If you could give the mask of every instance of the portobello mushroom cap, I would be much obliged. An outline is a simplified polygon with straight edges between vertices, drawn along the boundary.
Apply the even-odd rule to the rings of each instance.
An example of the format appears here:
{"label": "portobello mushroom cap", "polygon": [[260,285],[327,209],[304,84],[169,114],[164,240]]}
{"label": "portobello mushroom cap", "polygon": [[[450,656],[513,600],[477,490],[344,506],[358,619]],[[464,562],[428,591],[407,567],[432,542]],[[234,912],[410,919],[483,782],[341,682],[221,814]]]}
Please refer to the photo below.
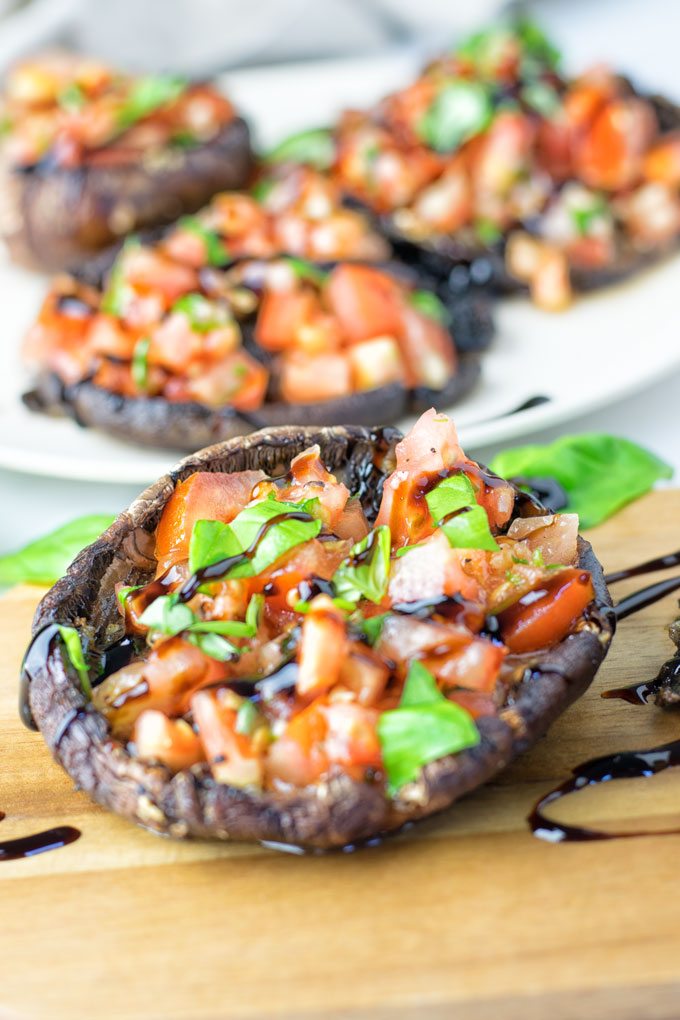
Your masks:
{"label": "portobello mushroom cap", "polygon": [[[107,720],[88,703],[60,641],[50,642],[46,657],[30,664],[29,708],[52,753],[81,788],[102,805],[154,831],[180,837],[196,836],[227,840],[258,840],[314,848],[338,847],[398,829],[406,823],[439,812],[492,777],[537,740],[560,713],[586,689],[607,652],[615,622],[601,568],[588,543],[579,538],[579,565],[591,571],[597,597],[572,634],[554,647],[536,655],[498,716],[479,719],[480,745],[425,765],[417,779],[402,788],[394,801],[386,797],[380,784],[360,783],[340,773],[314,786],[287,792],[259,792],[217,784],[203,764],[173,775],[165,767],[141,762],[110,736]],[[116,608],[115,585],[144,583],[154,575],[153,533],[164,507],[178,482],[196,471],[237,471],[259,468],[271,475],[286,470],[292,457],[316,442],[329,469],[341,472],[351,491],[360,493],[370,519],[375,518],[381,485],[394,462],[393,449],[401,434],[392,429],[286,427],[231,440],[188,457],[148,489],[113,524],[98,541],[83,551],[38,607],[33,626],[34,636],[53,623],[77,626],[91,652],[103,650],[122,635],[123,625]],[[515,515],[530,516],[542,512],[542,506],[518,491]]]}
{"label": "portobello mushroom cap", "polygon": [[[486,287],[489,291],[501,294],[528,293],[528,287],[508,272],[505,265],[505,239],[493,245],[483,245],[475,237],[472,231],[437,235],[419,241],[411,240],[396,227],[391,216],[385,215],[377,218],[379,229],[393,246],[396,256],[407,264],[420,268],[440,281],[446,281],[453,292],[462,292],[467,286]],[[680,236],[670,242],[644,248],[638,248],[629,243],[622,243],[618,256],[611,264],[596,268],[573,265],[570,270],[571,282],[576,291],[585,293],[620,282],[655,264],[678,248]],[[662,135],[680,129],[680,107],[662,96],[639,93],[628,80],[622,78],[621,82],[630,94],[647,100],[653,108]]]}
{"label": "portobello mushroom cap", "polygon": [[223,127],[213,139],[189,148],[175,146],[152,150],[141,160],[106,166],[93,164],[74,168],[64,168],[45,163],[23,170],[5,166],[1,172],[3,197],[0,212],[0,231],[15,262],[45,271],[55,271],[76,266],[89,256],[135,230],[173,221],[183,214],[195,212],[218,191],[242,187],[247,183],[253,163],[249,129],[244,119],[235,118]]}

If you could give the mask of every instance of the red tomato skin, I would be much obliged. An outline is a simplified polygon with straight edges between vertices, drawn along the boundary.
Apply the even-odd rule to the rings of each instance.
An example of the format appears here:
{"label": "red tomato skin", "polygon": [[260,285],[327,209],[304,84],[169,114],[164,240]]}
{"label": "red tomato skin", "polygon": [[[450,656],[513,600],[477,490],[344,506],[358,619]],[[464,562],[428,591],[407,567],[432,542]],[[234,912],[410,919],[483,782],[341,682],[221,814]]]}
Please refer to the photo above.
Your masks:
{"label": "red tomato skin", "polygon": [[517,603],[502,612],[498,617],[502,640],[511,652],[522,653],[546,647],[557,643],[566,637],[594,597],[594,591],[590,573],[576,567],[559,572],[554,579],[540,589],[546,593],[528,602],[529,596],[537,594],[531,592]]}

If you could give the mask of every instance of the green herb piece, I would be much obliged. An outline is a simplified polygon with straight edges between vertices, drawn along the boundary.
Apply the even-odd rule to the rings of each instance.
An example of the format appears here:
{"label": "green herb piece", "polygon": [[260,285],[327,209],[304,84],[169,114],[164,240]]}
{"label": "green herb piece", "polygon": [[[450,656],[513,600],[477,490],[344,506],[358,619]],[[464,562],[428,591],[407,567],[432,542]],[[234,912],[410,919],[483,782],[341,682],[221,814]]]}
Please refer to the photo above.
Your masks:
{"label": "green herb piece", "polygon": [[189,321],[191,327],[195,332],[206,333],[225,325],[229,320],[229,315],[226,308],[208,299],[200,293],[190,293],[182,296],[175,302],[172,308],[173,312],[184,314]]}
{"label": "green herb piece", "polygon": [[499,242],[502,237],[502,232],[496,224],[492,220],[482,218],[475,220],[474,229],[477,237],[481,243],[489,247]]}
{"label": "green herb piece", "polygon": [[1,138],[7,135],[11,132],[13,126],[13,122],[11,118],[8,114],[0,114],[0,138]]}
{"label": "green herb piece", "polygon": [[204,226],[198,218],[193,216],[185,216],[178,221],[177,228],[193,234],[201,239],[204,244],[208,264],[214,266],[221,266],[230,261],[230,253],[217,232]]}
{"label": "green herb piece", "polygon": [[320,287],[324,285],[328,278],[329,273],[320,269],[310,261],[303,259],[289,256],[284,259],[285,263],[289,265],[297,278],[307,280],[315,284]]}
{"label": "green herb piece", "polygon": [[150,337],[146,336],[139,339],[135,345],[133,352],[131,367],[132,378],[135,385],[139,390],[146,391],[148,387],[149,375],[148,354],[151,341]]}
{"label": "green herb piece", "polygon": [[259,628],[265,603],[265,597],[261,594],[255,594],[251,596],[246,612],[245,621],[251,631],[251,636],[254,636]]}
{"label": "green herb piece", "polygon": [[70,563],[82,549],[96,540],[111,524],[116,517],[112,515],[95,514],[82,516],[62,526],[16,551],[0,557],[0,585],[9,585],[23,583],[43,585],[53,583],[65,574]]}
{"label": "green herb piece", "polygon": [[58,624],[58,631],[64,643],[69,660],[76,671],[80,680],[81,688],[86,697],[90,700],[92,693],[89,671],[85,658],[79,632],[73,627]]}
{"label": "green herb piece", "polygon": [[523,446],[503,451],[494,458],[490,466],[496,472],[504,477],[553,477],[563,487],[568,497],[568,504],[564,511],[578,513],[583,528],[595,526],[650,490],[658,480],[672,478],[673,468],[650,452],[629,440],[601,433],[586,433],[579,435],[565,436],[550,444]]}
{"label": "green herb piece", "polygon": [[539,81],[531,81],[521,89],[520,96],[524,103],[531,109],[546,118],[554,117],[562,107],[559,95],[553,87],[545,82]]}
{"label": "green herb piece", "polygon": [[256,727],[259,718],[257,710],[255,706],[249,699],[242,703],[237,712],[235,727],[237,733],[250,736]]}
{"label": "green herb piece", "polygon": [[353,546],[347,559],[342,562],[333,575],[332,582],[336,594],[341,598],[356,602],[363,598],[379,604],[386,594],[389,578],[391,543],[390,527],[382,526],[373,530],[363,539]]}
{"label": "green herb piece", "polygon": [[399,708],[381,713],[377,727],[390,794],[394,795],[406,784],[414,780],[423,766],[430,762],[479,744],[480,736],[476,724],[468,712],[442,695],[432,674],[419,662],[413,662],[410,667]]}
{"label": "green herb piece", "polygon": [[124,586],[118,589],[117,596],[118,601],[121,607],[124,609],[128,597],[132,592],[137,591],[146,586],[143,585],[135,585],[131,586]]}
{"label": "green herb piece", "polygon": [[195,620],[192,610],[186,605],[178,601],[176,592],[169,595],[159,596],[147,607],[139,618],[139,622],[150,630],[155,631],[167,636],[173,636],[189,628]]}
{"label": "green herb piece", "polygon": [[389,617],[390,613],[382,613],[368,618],[359,616],[354,622],[358,628],[362,631],[368,642],[371,646],[375,645],[380,638],[385,621]]}
{"label": "green herb piece", "polygon": [[578,233],[582,237],[587,237],[590,233],[592,227],[598,220],[609,217],[609,208],[603,195],[592,195],[590,201],[580,205],[573,205],[569,207],[569,213]]}
{"label": "green herb piece", "polygon": [[250,190],[250,194],[257,202],[263,204],[264,204],[275,187],[276,183],[274,180],[268,179],[262,179],[254,183]]}
{"label": "green herb piece", "polygon": [[239,555],[253,543],[265,524],[274,518],[290,513],[304,513],[308,515],[308,520],[284,518],[271,526],[262,534],[252,558],[231,568],[225,576],[232,577],[256,576],[272,563],[295,546],[316,537],[323,524],[309,512],[317,508],[318,500],[308,500],[298,505],[269,498],[244,509],[229,525],[214,521],[196,521],[190,541],[189,562],[192,573],[225,558]]}
{"label": "green herb piece", "polygon": [[57,97],[57,102],[61,109],[69,113],[74,113],[82,109],[86,102],[86,95],[80,86],[76,82],[72,82],[62,90]]}
{"label": "green herb piece", "polygon": [[159,109],[177,100],[182,93],[187,89],[188,83],[186,79],[171,75],[158,74],[144,76],[135,81],[118,114],[118,121],[120,128],[126,129]]}
{"label": "green herb piece", "polygon": [[238,648],[223,637],[215,633],[211,632],[206,633],[189,630],[186,636],[187,640],[211,658],[223,662],[231,660],[238,657],[240,653]]}
{"label": "green herb piece", "polygon": [[[561,61],[561,52],[556,48],[536,22],[526,17],[521,17],[514,20],[512,30],[521,43],[524,55],[543,68],[556,69]],[[522,68],[526,73],[526,62]]]}
{"label": "green herb piece", "polygon": [[443,325],[447,325],[450,321],[450,315],[448,310],[441,300],[431,291],[421,290],[414,290],[409,297],[409,303],[419,312]]}
{"label": "green herb piece", "polygon": [[451,152],[468,140],[486,129],[492,120],[493,110],[487,89],[480,83],[460,80],[452,82],[444,86],[418,124],[418,132],[422,140],[433,149],[439,152]]}
{"label": "green herb piece", "polygon": [[134,236],[127,238],[116,258],[110,272],[106,288],[102,297],[100,308],[105,313],[113,316],[120,317],[124,314],[126,302],[131,290],[125,279],[125,257],[132,250],[140,247],[140,240]]}
{"label": "green herb piece", "polygon": [[522,77],[536,76],[546,69],[553,69],[558,66],[561,58],[559,53],[536,23],[527,18],[518,18],[508,23],[496,23],[492,27],[473,33],[456,50],[456,54],[473,64],[478,73],[484,76],[494,77],[504,62],[515,41],[519,44]]}
{"label": "green herb piece", "polygon": [[483,507],[477,505],[473,486],[468,477],[462,472],[444,479],[425,496],[432,519],[442,530],[453,548],[482,549],[492,551],[498,551],[498,545],[491,533],[487,514]]}
{"label": "green herb piece", "polygon": [[174,132],[171,137],[171,144],[184,149],[190,149],[200,144],[200,140],[190,131],[185,129],[181,129]]}
{"label": "green herb piece", "polygon": [[319,170],[328,170],[332,165],[335,158],[336,144],[331,130],[326,128],[319,128],[306,130],[292,135],[281,142],[266,155],[265,160],[270,163],[295,163],[307,165]]}

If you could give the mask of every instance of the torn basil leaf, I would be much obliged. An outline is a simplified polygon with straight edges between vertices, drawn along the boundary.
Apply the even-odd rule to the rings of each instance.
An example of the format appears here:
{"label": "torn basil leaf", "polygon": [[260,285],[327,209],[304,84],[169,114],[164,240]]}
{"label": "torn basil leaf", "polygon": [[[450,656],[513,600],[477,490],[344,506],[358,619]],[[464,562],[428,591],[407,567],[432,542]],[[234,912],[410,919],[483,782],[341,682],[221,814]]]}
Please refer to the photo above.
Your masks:
{"label": "torn basil leaf", "polygon": [[167,636],[173,636],[190,627],[195,619],[192,610],[186,605],[179,602],[177,594],[158,596],[144,611],[139,618],[139,622],[150,630],[155,631]]}
{"label": "torn basil leaf", "polygon": [[235,732],[248,736],[252,734],[258,722],[258,712],[255,706],[250,700],[246,700],[241,705],[237,712],[235,727]]}
{"label": "torn basil leaf", "polygon": [[523,446],[503,451],[494,458],[490,467],[503,477],[551,477],[557,480],[568,496],[568,503],[564,511],[577,513],[582,527],[587,528],[601,523],[628,503],[649,491],[659,479],[670,479],[674,473],[672,467],[650,452],[630,440],[601,433],[586,433],[562,437],[551,444]]}
{"label": "torn basil leaf", "polygon": [[493,109],[487,89],[480,82],[457,80],[445,85],[438,94],[418,124],[418,132],[422,140],[437,152],[451,152],[475,135],[480,133],[488,127],[492,119]]}
{"label": "torn basil leaf", "polygon": [[425,290],[417,289],[412,292],[409,297],[409,302],[417,311],[443,325],[447,325],[450,321],[451,317],[446,307],[443,303],[433,292]]}
{"label": "torn basil leaf", "polygon": [[498,545],[491,533],[486,511],[476,503],[475,492],[469,477],[461,472],[444,479],[432,490],[425,497],[433,520],[442,530],[453,548],[482,549],[492,551],[498,551]]}
{"label": "torn basil leaf", "polygon": [[181,313],[186,316],[193,331],[201,333],[206,333],[223,326],[229,322],[230,318],[226,308],[208,299],[203,295],[197,292],[184,295],[177,300],[172,307],[172,311]]}
{"label": "torn basil leaf", "polygon": [[360,614],[356,619],[352,621],[362,633],[368,643],[372,646],[376,644],[380,637],[386,620],[390,614],[388,613],[381,613],[371,617],[362,617]]}
{"label": "torn basil leaf", "polygon": [[331,581],[337,596],[352,602],[356,602],[363,598],[379,604],[386,594],[389,578],[391,543],[390,527],[382,526],[373,530],[363,539],[353,546],[348,557],[336,570]]}
{"label": "torn basil leaf", "polygon": [[202,240],[205,246],[206,258],[210,266],[221,266],[230,261],[230,253],[217,232],[204,226],[196,216],[185,216],[178,221],[177,228],[193,234]]}
{"label": "torn basil leaf", "polygon": [[90,700],[92,692],[89,674],[89,669],[85,659],[79,632],[72,626],[58,625],[58,630],[61,638],[64,643],[68,658],[78,675],[83,693]]}
{"label": "torn basil leaf", "polygon": [[146,336],[139,339],[135,345],[132,358],[131,369],[132,378],[135,385],[139,390],[145,391],[148,387],[149,368],[148,363],[148,355],[150,344],[150,338]]}
{"label": "torn basil leaf", "polygon": [[190,629],[186,635],[186,639],[211,658],[221,662],[228,661],[239,656],[240,652],[238,648],[219,634],[211,632],[196,632]]}
{"label": "torn basil leaf", "polygon": [[328,170],[335,160],[335,142],[331,130],[326,128],[319,128],[306,130],[292,135],[285,139],[269,152],[265,158],[268,163],[295,163],[307,165],[319,170]]}
{"label": "torn basil leaf", "polygon": [[133,85],[118,114],[119,126],[126,129],[154,112],[161,107],[168,105],[176,100],[186,90],[188,83],[186,79],[172,75],[155,74],[141,77]]}
{"label": "torn basil leaf", "polygon": [[127,238],[116,258],[108,277],[106,288],[103,294],[100,306],[101,311],[116,317],[123,315],[130,288],[125,279],[125,265],[126,255],[132,250],[141,246],[139,239],[135,235]]}
{"label": "torn basil leaf", "polygon": [[431,673],[420,662],[413,662],[410,667],[399,707],[382,713],[376,725],[390,794],[394,795],[405,785],[417,778],[421,768],[430,762],[479,744],[480,735],[474,720],[467,711],[441,694]]}
{"label": "torn basil leaf", "polygon": [[322,286],[328,279],[329,273],[322,270],[313,263],[305,259],[290,256],[286,256],[283,261],[293,270],[296,277],[303,280],[308,280],[318,286]]}

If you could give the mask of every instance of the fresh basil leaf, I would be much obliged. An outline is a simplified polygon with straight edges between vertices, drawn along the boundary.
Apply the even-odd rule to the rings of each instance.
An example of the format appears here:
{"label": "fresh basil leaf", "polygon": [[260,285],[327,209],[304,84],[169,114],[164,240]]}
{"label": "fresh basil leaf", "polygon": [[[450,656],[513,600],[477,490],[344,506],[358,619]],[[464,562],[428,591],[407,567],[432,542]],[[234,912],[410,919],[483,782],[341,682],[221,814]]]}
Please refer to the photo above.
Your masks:
{"label": "fresh basil leaf", "polygon": [[81,688],[86,697],[90,700],[92,693],[89,671],[85,658],[79,632],[73,627],[58,624],[58,631],[64,643],[69,660],[77,673],[81,684]]}
{"label": "fresh basil leaf", "polygon": [[118,317],[123,315],[130,288],[125,279],[125,265],[126,255],[132,250],[141,246],[138,237],[132,236],[127,238],[116,258],[110,271],[106,287],[100,305],[101,311],[107,314]]}
{"label": "fresh basil leaf", "polygon": [[569,209],[569,213],[580,237],[584,237],[588,236],[594,223],[601,219],[610,217],[609,210],[605,199],[600,195],[592,195],[590,203],[579,205],[572,205]]}
{"label": "fresh basil leaf", "polygon": [[255,594],[251,596],[246,612],[245,621],[251,632],[251,637],[256,634],[259,627],[265,603],[265,597],[261,594]]}
{"label": "fresh basil leaf", "polygon": [[433,521],[436,525],[449,514],[466,507],[472,506],[476,504],[475,490],[468,476],[463,471],[442,479],[431,491],[427,493],[425,498]]}
{"label": "fresh basil leaf", "polygon": [[237,712],[235,727],[237,733],[249,736],[253,733],[258,721],[258,712],[254,704],[249,699],[242,703]]}
{"label": "fresh basil leaf", "polygon": [[413,662],[410,668],[399,708],[382,712],[376,725],[390,794],[395,794],[406,784],[414,780],[423,766],[430,762],[479,744],[480,736],[474,720],[462,707],[448,700],[439,692],[434,678],[421,663]]}
{"label": "fresh basil leaf", "polygon": [[518,17],[513,23],[512,30],[519,40],[522,46],[524,54],[543,67],[554,69],[558,67],[561,61],[561,54],[534,20],[524,17]]}
{"label": "fresh basil leaf", "polygon": [[359,617],[352,621],[356,626],[364,635],[368,643],[372,646],[376,644],[380,637],[385,622],[390,613],[381,613],[371,617]]}
{"label": "fresh basil leaf", "polygon": [[167,636],[173,636],[191,627],[195,620],[192,610],[185,604],[178,602],[177,593],[159,596],[147,607],[139,618],[139,622],[150,630],[159,632]]}
{"label": "fresh basil leaf", "polygon": [[487,90],[481,83],[459,80],[445,85],[436,97],[418,125],[418,132],[422,140],[433,149],[439,152],[451,152],[475,135],[485,130],[490,124],[493,113],[491,101]]}
{"label": "fresh basil leaf", "polygon": [[502,238],[502,231],[492,220],[483,218],[475,219],[474,228],[475,232],[480,242],[488,247],[498,243]]}
{"label": "fresh basil leaf", "polygon": [[142,589],[146,585],[134,585],[132,586],[124,586],[119,589],[117,593],[117,598],[120,605],[124,610],[125,604],[128,597],[132,592]]}
{"label": "fresh basil leaf", "polygon": [[331,129],[319,128],[306,130],[292,135],[281,142],[266,155],[265,160],[270,163],[295,163],[308,165],[318,170],[328,170],[334,163],[336,147]]}
{"label": "fresh basil leaf", "polygon": [[472,549],[480,549],[490,551],[498,551],[499,547],[489,528],[488,517],[483,507],[477,505],[457,514],[449,520],[444,521],[439,525],[453,548]]}
{"label": "fresh basil leaf", "polygon": [[556,90],[546,82],[536,80],[530,82],[521,89],[520,96],[525,104],[543,117],[548,118],[555,116],[561,108],[560,98]]}
{"label": "fresh basil leaf", "polygon": [[221,636],[211,632],[205,633],[189,631],[186,636],[186,640],[198,648],[205,654],[214,659],[223,662],[231,660],[238,657],[240,653],[238,648]]}
{"label": "fresh basil leaf", "polygon": [[205,247],[207,262],[213,266],[221,266],[230,261],[231,257],[228,249],[217,232],[204,226],[196,216],[185,216],[178,221],[177,228],[192,233],[203,241]]}
{"label": "fresh basil leaf", "polygon": [[322,522],[311,516],[310,511],[318,506],[318,499],[310,500],[297,504],[267,499],[244,509],[230,524],[212,521],[197,521],[190,541],[189,560],[192,573],[219,560],[240,554],[254,542],[260,530],[268,521],[285,514],[302,512],[310,515],[310,520],[282,519],[270,527],[263,534],[251,559],[232,567],[226,576],[239,577],[256,576],[281,556],[297,545],[316,537],[321,530]]}
{"label": "fresh basil leaf", "polygon": [[421,290],[414,290],[409,297],[409,302],[417,311],[443,325],[447,325],[450,321],[451,317],[448,310],[441,300],[431,291]]}
{"label": "fresh basil leaf", "polygon": [[227,635],[234,637],[253,637],[253,630],[246,622],[237,620],[196,620],[186,628],[189,633],[214,633],[223,636]]}
{"label": "fresh basil leaf", "polygon": [[182,93],[187,89],[188,83],[186,79],[172,75],[157,74],[144,76],[135,81],[118,114],[118,121],[121,128],[126,129],[154,112],[158,109],[177,100]]}
{"label": "fresh basil leaf", "polygon": [[391,549],[391,536],[389,527],[383,525],[373,530],[363,539],[353,546],[347,559],[342,562],[335,572],[331,582],[337,595],[341,598],[355,603],[363,598],[379,604],[384,597],[388,587]]}
{"label": "fresh basil leaf", "polygon": [[0,585],[9,585],[21,583],[38,584],[52,584],[65,574],[70,563],[82,549],[94,542],[114,521],[115,516],[98,514],[79,517],[44,536],[28,544],[20,550],[0,557]]}
{"label": "fresh basil leaf", "polygon": [[200,293],[190,293],[182,296],[173,304],[172,311],[184,314],[189,321],[191,327],[195,332],[206,333],[225,325],[229,320],[229,315],[226,308],[208,299]]}
{"label": "fresh basil leaf", "polygon": [[265,203],[276,184],[275,180],[263,178],[257,181],[252,186],[250,190],[251,196],[259,203]]}
{"label": "fresh basil leaf", "polygon": [[61,90],[57,97],[57,102],[60,107],[68,113],[74,113],[79,111],[86,103],[86,96],[82,88],[74,81]]}
{"label": "fresh basil leaf", "polygon": [[586,433],[563,437],[548,445],[528,445],[503,451],[494,458],[490,466],[495,472],[507,478],[518,476],[548,476],[556,479],[566,492],[569,501],[564,511],[578,513],[582,527],[586,528],[595,526],[650,490],[658,480],[672,478],[673,468],[650,452],[630,440],[601,433]]}
{"label": "fresh basil leaf", "polygon": [[146,336],[139,339],[136,343],[133,352],[131,367],[132,378],[135,385],[139,390],[145,391],[148,387],[149,375],[148,354],[151,340]]}
{"label": "fresh basil leaf", "polygon": [[284,259],[286,264],[290,266],[296,276],[300,279],[307,280],[315,284],[320,287],[328,280],[329,273],[320,269],[313,263],[307,260],[300,258],[289,256]]}

